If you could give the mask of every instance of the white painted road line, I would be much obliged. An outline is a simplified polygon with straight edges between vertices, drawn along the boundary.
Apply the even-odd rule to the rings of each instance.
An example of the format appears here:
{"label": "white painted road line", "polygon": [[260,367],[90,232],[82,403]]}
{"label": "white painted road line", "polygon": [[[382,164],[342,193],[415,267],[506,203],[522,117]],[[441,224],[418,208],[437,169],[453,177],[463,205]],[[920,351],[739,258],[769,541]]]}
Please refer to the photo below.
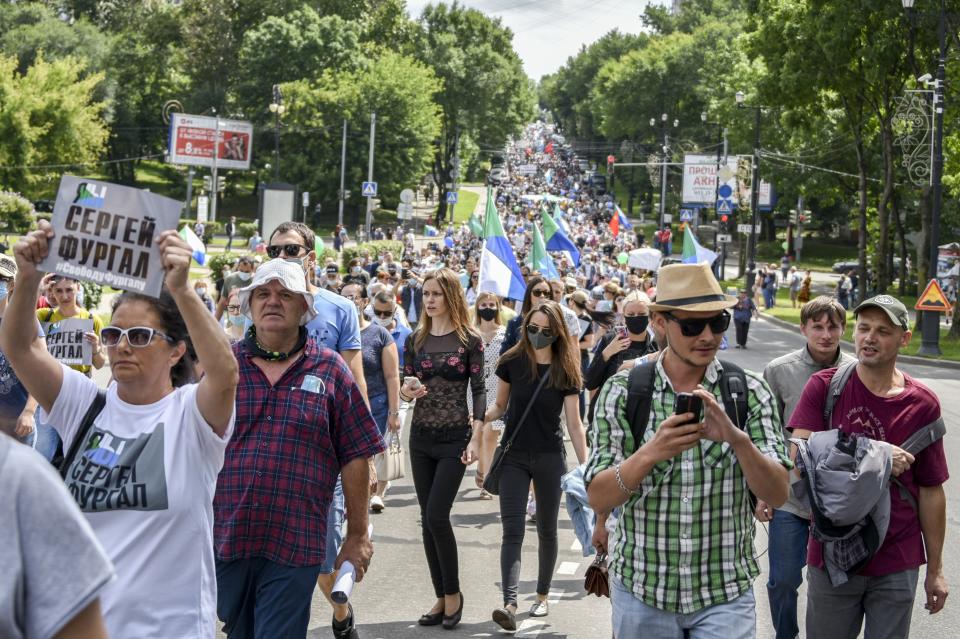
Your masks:
{"label": "white painted road line", "polygon": [[570,550],[576,552],[582,552],[583,548],[581,544],[577,538],[574,538],[574,540],[570,547]]}
{"label": "white painted road line", "polygon": [[573,562],[565,561],[561,563],[555,574],[569,576],[575,574],[580,564],[577,562]]}

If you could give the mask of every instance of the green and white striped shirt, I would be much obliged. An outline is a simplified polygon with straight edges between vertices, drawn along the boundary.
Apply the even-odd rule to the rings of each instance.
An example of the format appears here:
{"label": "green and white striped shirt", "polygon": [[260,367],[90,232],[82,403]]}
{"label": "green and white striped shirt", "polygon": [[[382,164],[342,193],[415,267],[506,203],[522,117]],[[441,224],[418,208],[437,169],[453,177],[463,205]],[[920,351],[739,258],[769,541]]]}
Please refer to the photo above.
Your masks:
{"label": "green and white striped shirt", "polygon": [[[647,605],[669,612],[687,614],[737,598],[749,588],[759,572],[754,556],[754,523],[750,494],[743,473],[729,444],[702,439],[700,444],[671,459],[657,464],[643,480],[638,491],[623,505],[610,553],[610,571],[621,584]],[[584,478],[588,485],[598,473],[623,461],[638,448],[625,418],[629,371],[612,376],[601,391],[591,432],[592,449]],[[761,453],[791,468],[785,448],[776,402],[762,376],[747,371],[749,415],[744,429]],[[657,361],[649,425],[642,443],[652,438],[658,425],[673,413],[674,391],[659,361]],[[723,402],[719,383],[722,365],[715,359],[708,367],[702,384]]]}

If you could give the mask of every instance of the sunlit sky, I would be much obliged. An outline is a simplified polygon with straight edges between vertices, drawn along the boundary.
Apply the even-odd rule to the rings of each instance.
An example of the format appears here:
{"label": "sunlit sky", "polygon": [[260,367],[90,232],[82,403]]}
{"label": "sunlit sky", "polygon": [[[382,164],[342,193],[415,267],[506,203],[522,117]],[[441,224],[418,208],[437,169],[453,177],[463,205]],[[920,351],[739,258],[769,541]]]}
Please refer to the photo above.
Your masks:
{"label": "sunlit sky", "polygon": [[[641,27],[640,16],[648,1],[642,0],[461,0],[460,4],[477,9],[488,15],[500,17],[505,25],[514,32],[514,47],[522,59],[526,73],[535,80],[554,71],[565,63],[568,57],[576,54],[582,45],[591,43],[614,28],[626,33],[638,33]],[[418,18],[424,7],[432,3],[428,0],[406,0],[411,17]]]}

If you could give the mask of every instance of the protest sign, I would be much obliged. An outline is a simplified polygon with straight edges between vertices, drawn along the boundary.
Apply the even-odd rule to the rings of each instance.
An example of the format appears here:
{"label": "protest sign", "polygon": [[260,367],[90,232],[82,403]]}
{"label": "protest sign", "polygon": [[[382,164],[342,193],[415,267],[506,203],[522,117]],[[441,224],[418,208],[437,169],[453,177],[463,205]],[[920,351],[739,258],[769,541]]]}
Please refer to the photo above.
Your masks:
{"label": "protest sign", "polygon": [[64,176],[61,180],[51,221],[55,232],[48,255],[39,265],[40,270],[59,274],[72,279],[80,279],[155,297],[159,296],[164,276],[159,249],[154,239],[162,232],[176,228],[182,206],[180,202],[139,189],[73,176]]}
{"label": "protest sign", "polygon": [[62,319],[57,322],[44,323],[43,327],[46,338],[47,349],[54,358],[66,365],[81,365],[88,366],[92,364],[92,345],[84,339],[84,333],[94,331],[93,319],[71,319]]}

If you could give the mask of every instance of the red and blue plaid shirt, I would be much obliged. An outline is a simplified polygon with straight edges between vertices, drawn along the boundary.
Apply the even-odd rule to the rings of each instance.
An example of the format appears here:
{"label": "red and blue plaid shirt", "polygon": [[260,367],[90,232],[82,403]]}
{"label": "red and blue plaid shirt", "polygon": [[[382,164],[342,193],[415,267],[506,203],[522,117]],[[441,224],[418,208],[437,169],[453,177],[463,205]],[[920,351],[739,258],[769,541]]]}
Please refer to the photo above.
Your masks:
{"label": "red and blue plaid shirt", "polygon": [[236,403],[236,424],[218,480],[214,503],[214,545],[217,559],[227,561],[258,557],[289,566],[312,566],[325,561],[327,515],[340,468],[355,458],[369,458],[384,449],[382,438],[350,372],[340,356],[309,338],[302,355],[272,387],[241,340],[234,347],[240,374]]}

